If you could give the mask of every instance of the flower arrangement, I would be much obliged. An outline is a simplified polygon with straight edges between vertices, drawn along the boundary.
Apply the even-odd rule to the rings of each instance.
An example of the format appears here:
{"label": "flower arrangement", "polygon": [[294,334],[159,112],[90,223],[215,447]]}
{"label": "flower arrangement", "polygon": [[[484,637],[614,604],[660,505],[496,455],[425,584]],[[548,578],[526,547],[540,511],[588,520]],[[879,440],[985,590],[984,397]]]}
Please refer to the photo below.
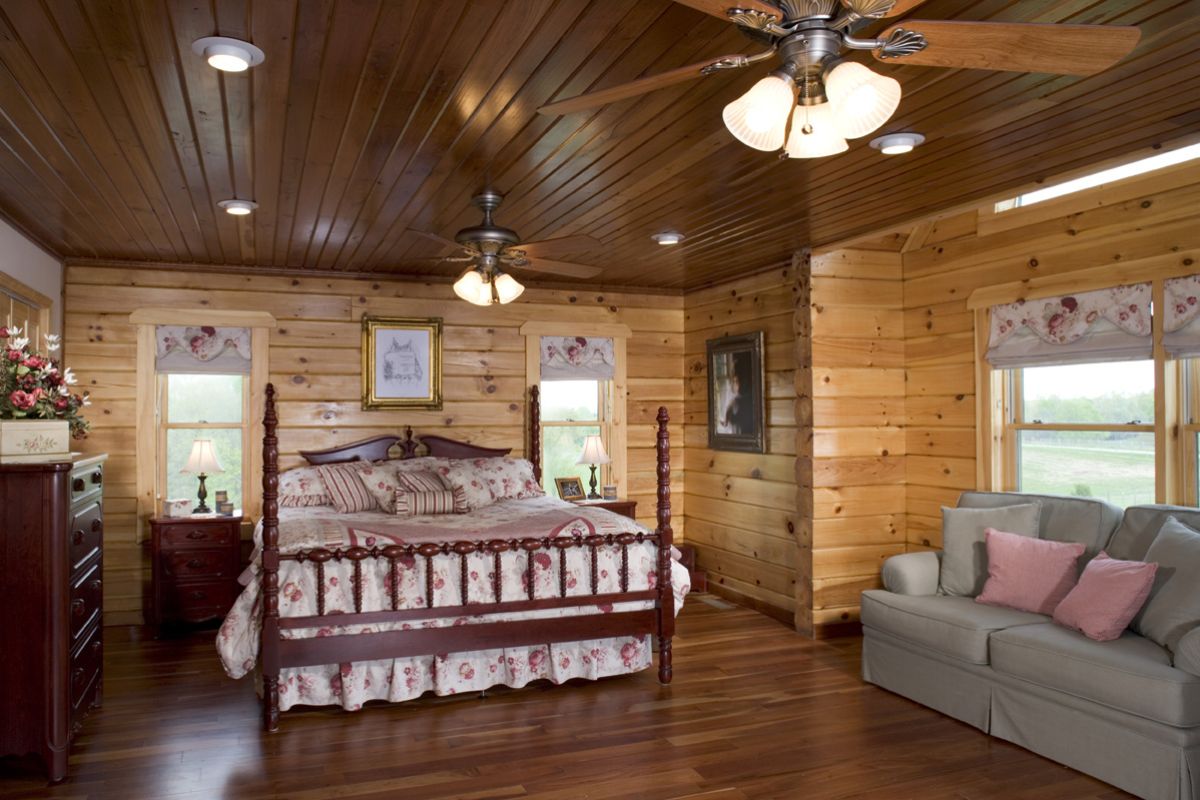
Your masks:
{"label": "flower arrangement", "polygon": [[[20,328],[0,327],[0,419],[22,419],[67,420],[73,438],[85,438],[89,427],[88,422],[79,413],[81,408],[90,404],[87,393],[72,393],[70,387],[78,382],[69,368],[60,371],[58,362],[50,357],[30,352],[28,339],[20,336]],[[59,336],[46,335],[47,352],[59,350]]]}

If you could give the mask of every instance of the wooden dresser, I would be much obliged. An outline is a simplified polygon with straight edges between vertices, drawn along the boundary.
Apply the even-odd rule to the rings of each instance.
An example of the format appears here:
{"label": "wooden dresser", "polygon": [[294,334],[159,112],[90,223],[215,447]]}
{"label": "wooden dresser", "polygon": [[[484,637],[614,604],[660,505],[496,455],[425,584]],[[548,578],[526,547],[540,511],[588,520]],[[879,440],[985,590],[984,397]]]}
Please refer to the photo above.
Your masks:
{"label": "wooden dresser", "polygon": [[99,455],[61,463],[37,464],[0,464],[0,606],[7,621],[0,630],[0,755],[37,753],[44,759],[51,782],[66,777],[69,744],[87,711],[100,705],[102,677],[102,582],[103,528],[102,493],[106,455]]}

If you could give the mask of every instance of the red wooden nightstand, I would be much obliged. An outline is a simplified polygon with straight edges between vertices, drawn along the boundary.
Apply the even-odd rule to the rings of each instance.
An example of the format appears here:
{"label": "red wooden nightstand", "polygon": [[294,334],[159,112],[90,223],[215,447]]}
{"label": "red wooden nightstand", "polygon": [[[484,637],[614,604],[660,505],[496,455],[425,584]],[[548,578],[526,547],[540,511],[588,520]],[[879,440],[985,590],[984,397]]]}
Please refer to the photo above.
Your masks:
{"label": "red wooden nightstand", "polygon": [[241,588],[237,581],[241,565],[241,516],[194,516],[178,518],[155,518],[150,520],[152,540],[152,607],[148,621],[157,633],[164,624],[176,622],[196,623],[223,618],[232,605]]}
{"label": "red wooden nightstand", "polygon": [[576,505],[588,507],[596,507],[603,508],[632,519],[636,519],[636,510],[637,502],[630,500],[580,500],[578,501],[573,501]]}

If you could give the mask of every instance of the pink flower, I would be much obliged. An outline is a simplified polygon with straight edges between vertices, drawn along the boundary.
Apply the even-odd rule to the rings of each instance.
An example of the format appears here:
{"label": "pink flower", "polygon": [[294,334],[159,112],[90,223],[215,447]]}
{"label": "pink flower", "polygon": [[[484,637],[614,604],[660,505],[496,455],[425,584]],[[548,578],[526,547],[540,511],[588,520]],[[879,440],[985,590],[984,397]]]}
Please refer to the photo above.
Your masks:
{"label": "pink flower", "polygon": [[1078,305],[1077,300],[1073,297],[1063,297],[1060,304],[1069,312],[1073,312],[1076,310]]}
{"label": "pink flower", "polygon": [[10,394],[9,398],[14,407],[20,410],[28,410],[32,408],[36,402],[36,398],[33,394],[20,390],[16,390]]}
{"label": "pink flower", "polygon": [[16,362],[22,360],[22,355],[20,351],[15,349],[10,348],[6,352],[6,357],[8,361]]}

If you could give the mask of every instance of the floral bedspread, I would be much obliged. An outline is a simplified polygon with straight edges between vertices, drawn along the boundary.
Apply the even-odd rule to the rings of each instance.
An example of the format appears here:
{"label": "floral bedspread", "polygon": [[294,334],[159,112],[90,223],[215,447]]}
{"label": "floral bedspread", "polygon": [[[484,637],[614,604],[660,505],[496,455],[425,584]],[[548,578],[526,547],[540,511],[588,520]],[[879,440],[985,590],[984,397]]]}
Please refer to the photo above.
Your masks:
{"label": "floral bedspread", "polygon": [[[338,705],[353,711],[369,700],[403,701],[431,691],[440,695],[480,691],[499,684],[517,688],[542,677],[560,683],[573,678],[593,679],[638,671],[651,665],[650,637],[621,637],[581,641],[282,670],[279,683],[281,709],[297,705]],[[468,514],[400,518],[379,512],[341,515],[326,507],[280,509],[280,547],[285,553],[308,548],[450,540],[584,535],[647,531],[635,522],[603,509],[580,507],[547,497],[498,502]],[[331,624],[314,630],[284,630],[287,637],[326,636],[577,615],[578,609],[557,609],[496,615],[443,618],[410,623],[336,626],[337,615],[354,612],[351,563],[330,561],[325,566],[325,609]],[[261,595],[257,557],[241,579],[246,587],[225,619],[216,641],[225,671],[236,679],[256,670],[261,624]],[[530,579],[537,598],[559,595],[558,551],[529,554],[520,551],[501,554],[501,600],[525,599]],[[285,618],[317,614],[316,571],[312,565],[285,560],[280,567],[280,614]],[[391,578],[386,559],[363,561],[363,611],[391,609]],[[397,570],[399,609],[425,606],[425,558],[401,559]],[[461,605],[459,556],[434,556],[434,607]],[[494,556],[477,553],[468,556],[468,599],[470,603],[496,602],[493,579]],[[658,581],[655,545],[647,542],[628,546],[630,590],[653,588]],[[567,549],[567,595],[590,594],[591,555],[588,547]],[[599,593],[619,592],[620,547],[600,547],[596,554]],[[691,585],[687,570],[673,559],[670,577],[677,613]],[[585,607],[584,613],[607,613],[648,608],[647,602]],[[261,544],[261,524],[254,537]]]}

